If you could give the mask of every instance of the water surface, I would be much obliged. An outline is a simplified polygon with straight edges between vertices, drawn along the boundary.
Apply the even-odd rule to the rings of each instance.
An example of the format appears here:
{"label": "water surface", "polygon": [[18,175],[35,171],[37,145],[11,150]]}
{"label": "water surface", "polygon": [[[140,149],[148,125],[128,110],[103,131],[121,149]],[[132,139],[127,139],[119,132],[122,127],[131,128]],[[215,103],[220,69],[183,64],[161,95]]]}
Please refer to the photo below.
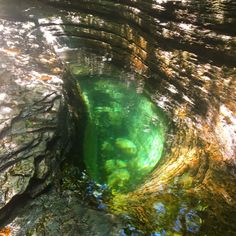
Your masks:
{"label": "water surface", "polygon": [[105,75],[93,75],[85,77],[78,77],[78,81],[81,88],[88,110],[88,121],[86,127],[84,145],[84,158],[88,172],[92,178],[100,183],[107,183],[109,187],[117,190],[130,191],[134,189],[135,185],[141,182],[148,173],[150,173],[157,164],[161,157],[165,140],[166,122],[163,111],[154,105],[152,101],[140,91],[137,84],[133,81],[127,79],[120,80],[119,78]]}

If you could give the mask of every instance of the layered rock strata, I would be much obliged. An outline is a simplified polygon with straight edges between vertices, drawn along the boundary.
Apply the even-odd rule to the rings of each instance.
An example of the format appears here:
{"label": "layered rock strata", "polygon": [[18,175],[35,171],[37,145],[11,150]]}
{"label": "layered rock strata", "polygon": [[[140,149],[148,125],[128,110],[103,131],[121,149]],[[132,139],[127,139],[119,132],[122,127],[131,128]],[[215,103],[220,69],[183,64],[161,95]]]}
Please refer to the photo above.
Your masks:
{"label": "layered rock strata", "polygon": [[[23,1],[18,6],[22,13],[16,19],[29,19],[47,35],[49,40],[52,36],[61,48],[66,45],[72,48],[85,47],[98,54],[105,55],[104,59],[122,67],[131,68],[139,75],[145,88],[154,102],[169,114],[175,125],[174,137],[170,137],[172,144],[168,145],[165,158],[147,182],[135,192],[128,195],[128,199],[134,199],[119,207],[124,211],[132,209],[131,214],[138,219],[140,224],[147,225],[152,217],[146,209],[151,206],[156,196],[161,196],[160,189],[164,189],[166,194],[171,185],[182,190],[194,198],[206,202],[208,206],[207,219],[204,226],[209,234],[225,234],[231,235],[235,230],[235,220],[230,218],[235,212],[235,180],[236,132],[235,81],[236,76],[235,65],[236,60],[235,39],[235,5],[233,1],[221,2],[210,1],[206,3],[199,1],[96,1],[89,0],[75,1],[49,1],[45,0],[32,2]],[[29,159],[28,165],[33,167],[26,171],[28,177],[20,178],[23,187],[15,189],[14,193],[23,193],[27,188],[29,179],[44,175],[48,167],[41,163],[41,171],[34,172],[33,161]],[[17,117],[11,123],[14,128],[17,124],[22,125],[21,120],[27,121],[31,116],[24,116],[26,109],[11,116],[11,107],[5,105],[3,119]],[[19,51],[7,45],[1,52],[4,56],[17,58]],[[53,100],[53,104],[60,99],[53,98],[59,93],[49,93],[43,101]],[[39,75],[44,84],[49,84],[51,73]],[[9,163],[3,158],[3,171],[12,166],[13,161]],[[3,126],[3,137],[10,135],[10,129]],[[3,20],[2,30],[7,34],[7,21]],[[1,78],[9,77],[10,71],[4,70]],[[35,132],[29,132],[30,141],[34,140]],[[14,19],[14,14],[9,16],[5,14],[4,19]],[[74,59],[73,52],[67,56],[66,60]],[[25,27],[23,22],[17,22],[21,29]],[[49,131],[42,133],[49,139]],[[2,95],[4,102],[6,95],[3,91]],[[17,182],[19,178],[14,177],[12,181]],[[28,74],[34,78],[38,75],[31,75],[29,70]],[[5,176],[13,172],[6,171]],[[9,194],[8,200],[15,194]],[[7,203],[4,197],[3,205]],[[16,72],[20,76],[20,69]],[[9,160],[16,159],[10,156]],[[27,42],[26,36],[23,43]],[[133,208],[129,207],[132,202]]]}
{"label": "layered rock strata", "polygon": [[0,19],[0,123],[0,215],[0,221],[3,222],[10,217],[14,209],[23,205],[30,199],[35,197],[47,189],[52,185],[56,185],[60,164],[68,154],[73,155],[72,147],[78,141],[78,122],[81,116],[80,108],[81,104],[79,93],[76,86],[70,78],[70,74],[65,74],[66,82],[63,77],[64,71],[63,66],[51,48],[47,44],[42,34],[33,21],[28,21],[23,17],[20,19],[13,15],[8,17],[3,4],[0,14],[4,19]]}

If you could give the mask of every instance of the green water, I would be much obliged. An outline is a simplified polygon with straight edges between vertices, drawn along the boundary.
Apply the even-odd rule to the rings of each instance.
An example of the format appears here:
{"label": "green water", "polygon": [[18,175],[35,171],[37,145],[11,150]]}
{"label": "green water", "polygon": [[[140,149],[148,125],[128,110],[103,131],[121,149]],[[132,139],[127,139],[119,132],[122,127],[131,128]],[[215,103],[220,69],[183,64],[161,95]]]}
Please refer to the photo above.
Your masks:
{"label": "green water", "polygon": [[156,107],[143,93],[138,93],[138,89],[137,85],[130,81],[120,80],[111,76],[99,75],[81,76],[78,79],[88,111],[88,120],[85,128],[84,149],[84,160],[89,176],[99,183],[106,183],[109,187],[118,191],[129,191],[133,189],[154,169],[161,157],[165,140],[166,124],[164,116],[161,110]]}

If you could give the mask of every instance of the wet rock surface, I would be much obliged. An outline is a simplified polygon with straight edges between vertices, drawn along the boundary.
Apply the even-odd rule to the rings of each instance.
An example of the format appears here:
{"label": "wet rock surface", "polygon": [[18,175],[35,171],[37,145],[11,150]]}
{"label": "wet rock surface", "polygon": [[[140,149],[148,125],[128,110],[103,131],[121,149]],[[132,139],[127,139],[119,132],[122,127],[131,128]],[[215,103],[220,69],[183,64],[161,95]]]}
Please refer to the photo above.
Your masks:
{"label": "wet rock surface", "polygon": [[[1,175],[1,209],[14,199],[26,192],[30,195],[34,196],[41,192],[51,181],[63,152],[61,148],[66,149],[66,140],[60,140],[58,132],[59,126],[59,114],[64,102],[62,96],[62,79],[55,73],[51,70],[56,69],[61,71],[62,66],[56,58],[48,46],[40,40],[40,34],[36,29],[35,34],[30,34],[30,31],[34,30],[35,25],[31,22],[18,22],[1,20],[1,50],[0,54],[1,80],[1,103],[0,107],[1,111],[1,129],[0,133],[1,137],[0,163]],[[38,184],[34,185],[35,180]]]}
{"label": "wet rock surface", "polygon": [[[48,1],[10,1],[13,6],[1,3],[1,58],[0,90],[1,114],[1,150],[0,164],[1,176],[0,183],[2,192],[0,202],[2,217],[6,217],[7,207],[16,197],[25,193],[35,196],[49,185],[67,146],[75,142],[67,139],[76,127],[70,127],[68,120],[75,121],[78,114],[75,108],[80,101],[72,101],[77,95],[76,90],[62,93],[62,82],[57,74],[61,74],[62,67],[42,37],[41,30],[57,51],[58,55],[65,61],[85,62],[91,67],[88,71],[92,73],[109,61],[124,68],[131,68],[139,74],[144,88],[148,90],[153,101],[167,112],[175,124],[176,130],[163,160],[146,183],[128,196],[117,196],[114,200],[113,212],[130,214],[146,230],[152,231],[157,227],[153,221],[157,210],[162,211],[163,217],[158,218],[158,224],[171,224],[164,219],[173,218],[171,203],[184,202],[186,195],[197,202],[202,202],[207,211],[188,209],[184,218],[180,210],[181,227],[186,229],[183,234],[234,235],[236,231],[234,215],[236,211],[235,206],[235,180],[236,132],[235,128],[236,112],[235,99],[236,95],[235,84],[236,73],[235,68],[236,57],[235,52],[235,5],[233,1],[210,2],[196,1]],[[102,60],[80,59],[73,49],[63,53],[63,47],[76,48],[85,47],[102,56]],[[196,211],[205,216],[201,231],[191,232],[191,217],[196,219],[196,224],[202,224],[196,215]],[[71,118],[64,118],[59,129],[59,134],[62,130],[66,132],[62,141],[58,132],[58,113],[64,105],[63,114],[71,114]],[[40,232],[51,232],[44,220]],[[64,88],[74,87],[73,82],[68,82]],[[68,225],[76,224],[80,224],[74,219]],[[78,75],[82,72],[77,69],[74,74]],[[34,209],[41,209],[35,202]],[[64,201],[58,197],[58,205]],[[42,219],[41,213],[35,219]],[[23,225],[27,217],[19,224]],[[167,216],[162,208],[167,209]],[[62,229],[63,235],[67,229]],[[45,216],[50,213],[44,211]],[[59,213],[55,213],[56,220]],[[30,209],[26,207],[25,213]]]}
{"label": "wet rock surface", "polygon": [[54,190],[42,195],[36,199],[32,200],[24,207],[18,210],[16,216],[10,219],[11,223],[7,224],[11,231],[11,235],[21,236],[22,235],[47,235],[51,236],[58,235],[68,235],[72,236],[79,235],[83,235],[87,236],[94,235],[115,235],[119,235],[120,225],[115,217],[109,214],[104,214],[104,212],[100,212],[82,205],[81,199],[77,198],[73,192],[69,191],[64,191],[59,193]]}
{"label": "wet rock surface", "polygon": [[60,165],[67,155],[73,156],[72,145],[76,143],[79,136],[77,124],[81,115],[81,103],[76,86],[70,78],[70,73],[64,74],[64,67],[46,41],[35,20],[25,17],[20,8],[21,3],[15,6],[13,1],[8,5],[1,0],[0,21],[0,124],[0,230],[9,229],[11,235],[109,235],[110,231],[115,236],[118,232],[118,228],[111,219],[112,217],[88,208],[82,207],[80,199],[76,198],[73,193],[63,192],[58,187]]}

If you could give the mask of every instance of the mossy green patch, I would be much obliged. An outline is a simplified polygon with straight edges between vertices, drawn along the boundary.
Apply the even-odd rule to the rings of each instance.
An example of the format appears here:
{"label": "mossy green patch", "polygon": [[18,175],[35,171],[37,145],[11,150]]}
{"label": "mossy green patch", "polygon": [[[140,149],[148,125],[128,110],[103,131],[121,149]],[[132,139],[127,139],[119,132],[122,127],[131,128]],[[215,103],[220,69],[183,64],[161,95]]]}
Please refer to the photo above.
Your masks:
{"label": "mossy green patch", "polygon": [[165,139],[166,127],[166,119],[162,111],[157,107],[143,93],[137,93],[136,85],[132,82],[127,82],[105,76],[95,76],[79,77],[79,84],[83,92],[84,99],[86,103],[88,112],[88,121],[86,127],[84,142],[84,159],[89,175],[96,181],[100,183],[107,183],[110,187],[119,191],[129,191],[142,181],[147,174],[151,172],[161,158]]}

